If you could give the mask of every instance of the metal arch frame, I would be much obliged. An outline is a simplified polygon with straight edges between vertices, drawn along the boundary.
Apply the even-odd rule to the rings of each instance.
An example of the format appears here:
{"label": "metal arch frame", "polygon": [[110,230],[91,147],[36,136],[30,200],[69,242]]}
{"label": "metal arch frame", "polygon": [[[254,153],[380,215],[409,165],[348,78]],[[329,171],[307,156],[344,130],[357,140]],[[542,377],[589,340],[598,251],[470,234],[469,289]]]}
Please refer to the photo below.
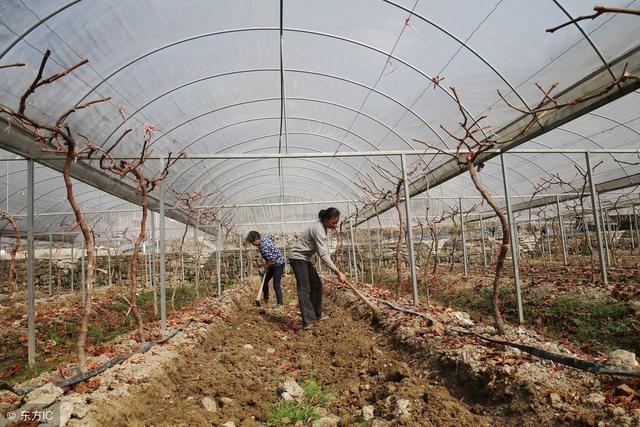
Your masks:
{"label": "metal arch frame", "polygon": [[599,49],[595,44],[589,35],[583,29],[579,22],[575,22],[573,17],[558,0],[553,0],[554,4],[570,19],[568,20],[574,21],[573,24],[579,31],[582,35],[584,39],[588,42],[604,66],[608,71],[613,81],[615,81],[616,77],[611,68]]}
{"label": "metal arch frame", "polygon": [[[210,168],[189,184],[185,191],[189,189],[196,182],[200,180],[206,174],[210,172],[214,168]],[[346,177],[343,173],[339,172],[331,166],[327,164],[319,163],[320,164],[332,170],[341,175]],[[262,159],[256,159],[254,160],[248,160],[240,165],[245,165]],[[209,200],[209,197],[204,198],[200,204],[211,204],[206,202]],[[269,147],[262,147],[259,149],[268,148],[276,148],[274,145]],[[313,149],[308,149],[311,151],[320,152],[320,151]],[[249,153],[258,150],[252,150],[248,151]],[[297,146],[290,146],[296,148],[302,148]],[[302,160],[301,158],[296,160]],[[303,160],[309,160],[308,158]],[[317,163],[319,162],[312,162]]]}
{"label": "metal arch frame", "polygon": [[[255,187],[255,185],[246,185],[243,187],[239,187],[239,185],[247,184],[252,180],[263,178],[279,177],[280,176],[270,173],[266,173],[261,175],[253,174],[248,176],[248,178],[240,183],[227,183],[227,188],[236,191],[232,195],[233,198],[247,189]],[[290,183],[294,182],[299,183],[299,181],[289,179],[292,178],[314,181],[316,185],[328,187],[334,189],[339,194],[341,198],[347,198],[342,190],[339,190],[332,186],[328,185],[323,181],[317,178],[311,178],[305,175],[295,174],[288,174],[282,181]],[[264,181],[260,184],[272,184],[275,182],[279,182],[279,178],[278,181]],[[256,171],[256,173],[275,169],[278,167],[266,168],[262,171]],[[338,180],[343,186],[345,184]],[[307,170],[310,168],[301,168]]]}
{"label": "metal arch frame", "polygon": [[[151,144],[155,143],[169,133],[184,125],[188,124],[205,116],[211,114],[233,107],[243,105],[249,105],[255,102],[266,102],[279,100],[279,97],[273,97],[271,98],[261,98],[254,100],[228,105],[208,111],[193,117],[184,122],[180,123],[153,140]],[[354,108],[338,103],[330,101],[313,98],[301,97],[287,97],[287,100],[313,102],[324,104],[346,109],[350,111],[357,111]],[[415,150],[415,148],[407,140],[386,124],[372,116],[365,113],[361,113],[366,117],[379,124],[405,142],[410,149]],[[182,151],[190,148],[193,144],[210,135],[211,134],[207,134],[194,140],[182,147]],[[379,147],[365,139],[361,138],[373,147],[379,150]],[[347,131],[348,132],[357,135],[353,132]]]}
{"label": "metal arch frame", "polygon": [[[280,116],[275,116],[271,117],[255,117],[234,122],[215,129],[213,131],[209,132],[188,144],[185,148],[186,148],[203,138],[207,137],[218,131],[240,124],[264,120],[279,120]],[[346,130],[346,128],[333,123],[311,118],[299,117],[293,117],[289,116],[288,119],[293,120],[309,121],[311,122],[334,127],[341,130]],[[352,131],[347,131],[350,133],[374,148],[378,151],[382,151],[379,148],[360,135]],[[200,160],[192,166],[194,166],[205,161],[206,160]],[[180,174],[173,180],[171,185],[182,175]],[[371,160],[365,157],[367,160],[372,161]],[[219,151],[224,151],[225,149]]]}
{"label": "metal arch frame", "polygon": [[[304,178],[303,182],[308,179],[321,183],[315,178],[311,178],[304,176],[291,174],[283,178],[284,181],[290,183],[295,182],[299,184],[301,181],[293,181],[287,178],[289,177],[298,178]],[[254,188],[260,185],[268,184],[270,185],[273,183],[264,181],[263,182],[249,186],[250,188]],[[246,186],[237,190],[235,194],[241,193],[243,191],[248,187]],[[340,191],[335,190],[341,197],[347,199],[344,194]],[[254,176],[250,179],[262,178],[262,176]],[[265,175],[270,177],[275,176],[271,174]],[[246,181],[244,181],[240,184],[246,184]],[[318,188],[314,186],[313,188]]]}
{"label": "metal arch frame", "polygon": [[48,15],[44,17],[37,21],[25,31],[16,38],[5,48],[0,53],[0,60],[21,41],[34,30],[47,21],[51,18],[57,15],[65,10],[70,7],[83,0],[75,0],[52,12]]}
{"label": "metal arch frame", "polygon": [[[279,136],[279,133],[274,133],[272,134],[260,136],[239,142],[216,152],[217,153],[239,146],[245,143],[249,143],[257,140]],[[308,135],[328,139],[335,142],[339,142],[337,139],[327,135],[313,132],[289,132],[289,135]],[[186,173],[197,165],[201,164],[205,160],[199,160],[199,161],[190,166],[173,179],[172,184],[181,176]],[[358,172],[359,170],[353,165],[342,158],[336,157],[336,159]],[[321,151],[314,149],[313,150],[307,147],[294,146],[295,148],[311,150],[317,152]],[[187,191],[195,181],[195,180],[184,190]],[[352,146],[346,145],[349,148],[353,150]],[[373,163],[370,159],[366,159],[372,163]]]}
{"label": "metal arch frame", "polygon": [[[209,37],[227,34],[239,33],[255,31],[280,31],[280,27],[250,27],[248,28],[230,29],[196,35],[172,42],[156,48],[143,54],[123,65],[105,77],[98,83],[89,90],[76,104],[76,106],[83,102],[87,97],[108,80],[126,68],[135,63],[156,53],[180,44]],[[432,77],[405,61],[388,52],[368,44],[344,37],[333,34],[301,29],[289,28],[282,29],[286,32],[309,34],[317,36],[326,37],[360,46],[381,54],[388,58],[392,58],[413,70],[431,82]],[[519,98],[526,105],[515,88],[514,88],[498,73],[501,79],[517,94]],[[453,95],[444,87],[438,85],[438,88],[453,100]],[[461,104],[464,111],[473,118],[475,117]],[[472,50],[478,58],[482,57]],[[462,42],[459,39],[455,38],[458,42]],[[496,72],[496,70],[490,66],[490,68]],[[452,35],[445,31],[448,35]],[[489,65],[485,60],[485,64]]]}
{"label": "metal arch frame", "polygon": [[[494,72],[517,96],[525,106],[527,105],[519,93],[503,75],[481,55],[472,48],[465,42],[441,26],[431,21],[419,14],[390,0],[381,0],[384,2],[408,13],[412,16],[415,16],[445,34],[474,55]],[[0,55],[0,59],[6,55],[14,46],[36,28],[51,18],[57,15],[61,12],[81,1],[82,0],[76,0],[64,6],[53,12],[36,23],[12,42]],[[202,35],[194,36],[193,41],[197,38],[203,38],[212,35],[225,34],[233,32],[248,31],[252,29],[233,29]],[[103,79],[97,86],[93,87],[90,93],[94,91],[105,82],[124,68],[131,64],[130,63]],[[275,27],[256,27],[262,30],[279,31],[293,31],[290,29]],[[159,50],[191,40],[184,39],[160,48]],[[408,66],[410,65],[403,62],[389,53],[385,55],[403,63]],[[355,41],[344,38],[340,38],[340,40],[353,42]],[[142,57],[146,57],[156,52],[152,51]],[[315,35],[331,36],[332,35],[319,33]],[[450,97],[451,95],[446,89],[442,88]],[[372,46],[361,44],[364,47],[372,48]],[[419,73],[430,79],[432,79],[421,72]],[[86,98],[87,93],[80,102]]]}
{"label": "metal arch frame", "polygon": [[[436,130],[424,119],[417,113],[395,98],[368,85],[360,82],[331,74],[299,69],[285,69],[285,72],[323,77],[327,77],[355,85],[374,92],[398,105],[418,119],[423,124],[430,129],[447,148],[449,148],[446,142]],[[102,146],[126,123],[134,116],[151,104],[167,95],[191,85],[214,79],[220,77],[224,77],[232,75],[255,72],[275,72],[280,71],[276,68],[260,68],[256,69],[239,70],[221,73],[200,78],[182,84],[162,93],[149,101],[132,113],[110,133],[100,145]]]}
{"label": "metal arch frame", "polygon": [[[603,145],[592,139],[592,138],[582,134],[582,133],[559,127],[558,129],[578,136],[590,142],[598,147],[602,149],[606,149]],[[613,121],[618,124],[626,128],[639,135],[640,134],[631,128],[624,125],[616,120],[607,118],[607,117],[592,113],[589,114],[605,119]],[[629,178],[629,174],[623,165],[617,165],[623,172]],[[581,168],[585,168],[577,162],[566,155],[563,156],[568,158],[577,166]],[[607,153],[613,160],[618,162],[612,153]]]}
{"label": "metal arch frame", "polygon": [[[287,169],[301,169],[310,171],[319,172],[324,176],[327,176],[338,181],[336,182],[348,189],[352,186],[353,182],[348,179],[350,178],[330,167],[328,169],[332,170],[345,179],[345,181],[329,173],[308,167],[298,165],[298,166],[287,165]],[[274,169],[278,169],[278,167],[269,166],[267,167],[252,170],[251,172],[244,175],[243,178],[251,176],[257,173],[269,171]],[[233,188],[230,184],[234,184],[236,180],[232,179],[224,183],[219,184],[218,187],[221,191],[227,191],[224,189]],[[259,161],[261,160],[254,160],[244,163],[243,165]],[[291,176],[303,177],[303,175],[293,175]],[[298,159],[301,160],[309,161],[309,159]],[[310,161],[315,164],[319,164],[321,163]],[[205,202],[206,198],[202,200]]]}
{"label": "metal arch frame", "polygon": [[[317,164],[323,166],[332,170],[338,174],[348,179],[348,177],[341,172],[334,168],[329,165],[325,164],[309,159],[297,159]],[[87,194],[92,193],[99,190],[94,188],[87,191],[77,194],[78,197],[81,197]],[[121,205],[122,203],[121,199],[116,199],[118,203],[106,209]],[[55,206],[60,205],[58,203],[50,207],[43,212],[48,212]],[[246,164],[258,161],[260,160],[251,160],[242,164]],[[86,203],[90,202],[96,198],[92,198],[84,201]],[[299,168],[310,169],[299,166],[294,166],[294,168]],[[65,187],[63,186],[59,187],[53,190],[59,190]],[[336,178],[324,172],[321,172],[325,175],[331,176],[332,178]],[[346,185],[344,181],[339,181],[341,184]],[[265,170],[269,170],[269,168],[265,168],[257,171]],[[131,202],[123,202],[129,204]],[[317,168],[312,170],[317,171]],[[53,177],[48,179],[54,179]],[[103,197],[101,194],[99,197]],[[296,148],[301,148],[297,147],[293,146]]]}
{"label": "metal arch frame", "polygon": [[494,72],[510,89],[518,98],[522,102],[524,106],[528,108],[528,105],[515,87],[507,80],[505,76],[492,65],[481,55],[474,49],[465,42],[450,32],[439,25],[418,13],[398,4],[391,0],[381,0],[384,2],[408,13],[412,16],[416,17],[440,31],[448,36],[471,53]]}
{"label": "metal arch frame", "polygon": [[[188,189],[198,181],[200,181],[206,175],[210,172],[215,170],[215,166],[220,163],[216,163],[216,164],[205,170],[201,175],[196,178],[186,187],[184,191],[188,191]],[[236,147],[245,143],[253,142],[257,139],[275,136],[278,134],[274,135],[269,135],[253,138],[249,140],[238,143],[233,146],[228,148]],[[208,180],[214,180],[218,177],[227,171],[221,171],[215,176],[211,177],[207,177]],[[320,151],[315,149],[311,150],[307,147],[300,147],[294,146],[292,147],[306,149],[312,151],[318,152]],[[486,174],[500,182],[502,181],[494,175],[489,173]],[[250,160],[243,163],[240,163],[240,165],[244,165],[253,162]],[[343,162],[352,168],[356,168],[348,162]],[[260,147],[259,149],[277,148],[269,146],[270,147]],[[258,149],[248,151],[245,153],[250,153]],[[335,168],[330,167],[330,169],[337,171]],[[205,160],[203,160],[197,163],[199,164]],[[325,166],[329,166],[322,163],[321,164]],[[176,178],[173,182],[177,181],[177,176]],[[238,168],[238,165],[233,166]],[[516,173],[520,174],[517,170]],[[358,172],[357,168],[355,172]],[[182,173],[184,173],[188,170],[186,170]],[[491,188],[492,192],[494,190]]]}

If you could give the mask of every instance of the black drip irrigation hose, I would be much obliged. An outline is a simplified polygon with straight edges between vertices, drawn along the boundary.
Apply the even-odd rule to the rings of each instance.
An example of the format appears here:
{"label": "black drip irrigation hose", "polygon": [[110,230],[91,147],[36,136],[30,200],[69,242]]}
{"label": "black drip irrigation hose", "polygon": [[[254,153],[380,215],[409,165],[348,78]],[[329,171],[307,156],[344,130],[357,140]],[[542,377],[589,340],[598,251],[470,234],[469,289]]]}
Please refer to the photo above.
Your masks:
{"label": "black drip irrigation hose", "polygon": [[640,371],[622,369],[599,363],[551,352],[537,347],[492,338],[464,329],[449,327],[443,324],[431,315],[400,306],[384,299],[375,297],[371,298],[392,309],[423,318],[429,321],[430,325],[440,323],[445,329],[459,334],[471,336],[484,342],[499,345],[515,348],[531,355],[583,371],[601,375],[609,375],[640,378]]}
{"label": "black drip irrigation hose", "polygon": [[[95,368],[79,374],[56,381],[52,382],[53,385],[62,388],[66,388],[91,378],[105,371],[110,368],[122,363],[135,354],[143,354],[156,345],[162,344],[170,340],[193,323],[196,317],[200,315],[210,307],[224,300],[229,294],[225,294],[220,297],[215,297],[213,301],[201,308],[195,315],[191,317],[184,323],[173,331],[168,335],[160,340],[147,342],[139,349],[135,351],[115,356],[103,364]],[[28,388],[16,388],[10,384],[5,382],[0,382],[0,390],[7,390],[19,396],[25,396],[34,390],[48,384],[46,383]]]}

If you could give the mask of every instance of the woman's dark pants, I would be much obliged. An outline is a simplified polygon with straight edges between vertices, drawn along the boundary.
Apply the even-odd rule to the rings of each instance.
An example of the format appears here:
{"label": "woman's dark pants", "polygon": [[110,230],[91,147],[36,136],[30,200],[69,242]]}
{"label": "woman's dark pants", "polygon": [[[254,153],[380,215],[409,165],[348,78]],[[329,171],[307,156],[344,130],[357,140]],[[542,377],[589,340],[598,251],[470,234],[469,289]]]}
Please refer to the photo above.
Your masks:
{"label": "woman's dark pants", "polygon": [[304,327],[309,326],[318,321],[321,317],[322,305],[322,282],[315,268],[311,262],[300,260],[289,260],[295,275],[297,284],[297,291],[302,319],[302,323]]}
{"label": "woman's dark pants", "polygon": [[274,267],[268,270],[266,278],[263,285],[263,297],[266,303],[269,299],[269,281],[273,278],[273,286],[275,291],[276,297],[276,301],[278,305],[283,305],[283,298],[281,284],[281,280],[284,270],[285,264],[281,264]]}

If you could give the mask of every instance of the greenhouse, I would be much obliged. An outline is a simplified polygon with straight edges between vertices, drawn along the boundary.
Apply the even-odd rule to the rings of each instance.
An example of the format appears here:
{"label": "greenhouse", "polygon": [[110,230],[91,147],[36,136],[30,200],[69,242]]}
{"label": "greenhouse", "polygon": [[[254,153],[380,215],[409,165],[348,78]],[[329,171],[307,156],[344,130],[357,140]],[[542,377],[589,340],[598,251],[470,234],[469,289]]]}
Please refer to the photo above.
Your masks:
{"label": "greenhouse", "polygon": [[496,0],[457,1],[397,0],[307,1],[3,0],[0,9],[0,425],[18,425],[423,426],[640,426],[640,138],[640,3],[634,0],[609,2]]}

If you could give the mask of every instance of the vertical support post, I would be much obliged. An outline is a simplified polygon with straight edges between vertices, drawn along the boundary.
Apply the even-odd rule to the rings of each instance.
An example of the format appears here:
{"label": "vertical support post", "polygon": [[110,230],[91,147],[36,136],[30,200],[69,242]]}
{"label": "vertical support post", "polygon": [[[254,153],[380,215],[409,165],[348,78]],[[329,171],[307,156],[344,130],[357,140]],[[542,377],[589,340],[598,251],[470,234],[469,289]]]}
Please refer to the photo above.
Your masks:
{"label": "vertical support post", "polygon": [[85,271],[85,242],[83,237],[81,240],[81,294],[82,304],[86,304],[86,294]]}
{"label": "vertical support post", "polygon": [[464,271],[464,278],[468,278],[468,257],[466,243],[465,221],[464,214],[462,208],[462,199],[460,196],[459,201],[459,206],[460,224],[462,240],[463,263]]}
{"label": "vertical support post", "polygon": [[603,211],[600,195],[598,192],[597,197],[598,208],[600,220],[602,221],[605,256],[607,262],[607,266],[611,265],[610,253],[609,242],[610,234],[608,230],[608,223],[607,216]]}
{"label": "vertical support post", "polygon": [[631,241],[631,245],[632,249],[635,248],[634,230],[633,227],[632,218],[630,214],[628,214],[629,229]]}
{"label": "vertical support post", "polygon": [[513,270],[515,285],[519,323],[524,323],[522,304],[518,256],[518,245],[515,220],[511,206],[509,191],[508,179],[504,157],[504,154],[500,154],[502,172],[504,189],[505,203],[506,203],[510,238]]}
{"label": "vertical support post", "polygon": [[160,185],[159,204],[160,202],[159,211],[159,251],[160,285],[160,317],[161,333],[164,335],[166,331],[166,276],[165,255],[166,249],[165,232],[165,186],[161,181]]}
{"label": "vertical support post", "polygon": [[481,246],[483,262],[483,267],[486,268],[487,266],[486,248],[485,243],[485,234],[484,229],[483,216],[481,212],[479,215],[480,228],[481,234]]}
{"label": "vertical support post", "polygon": [[6,159],[5,164],[5,172],[6,192],[6,211],[8,214],[10,213],[9,208],[9,198],[10,194],[9,185],[9,165],[10,161]]}
{"label": "vertical support post", "polygon": [[195,286],[196,290],[199,289],[199,259],[198,236],[197,234],[199,225],[199,214],[196,220],[196,224],[193,229],[194,249],[194,256],[193,260],[194,264]]}
{"label": "vertical support post", "polygon": [[53,244],[52,240],[52,236],[53,235],[49,234],[49,263],[48,268],[49,266],[48,285],[48,293],[50,297],[52,294],[53,288],[52,279],[53,267],[52,262],[53,264],[52,257],[52,248]]}
{"label": "vertical support post", "polygon": [[71,291],[73,294],[74,288],[74,272],[75,268],[74,247],[74,240],[72,236],[71,238],[71,265],[70,263],[71,269],[70,275],[71,283]]}
{"label": "vertical support post", "polygon": [[36,344],[35,315],[35,298],[34,279],[35,273],[34,269],[35,261],[34,238],[34,160],[30,159],[27,162],[27,252],[27,317],[28,339],[28,364],[32,366],[35,362]]}
{"label": "vertical support post", "polygon": [[220,223],[218,226],[218,234],[217,257],[217,291],[219,298],[222,294],[221,273],[221,262],[222,240],[222,227]]}
{"label": "vertical support post", "polygon": [[371,237],[370,223],[371,222],[367,221],[367,230],[369,259],[370,277],[370,282],[373,286],[374,282],[373,263],[373,254],[372,250]]}
{"label": "vertical support post", "polygon": [[354,278],[355,278],[355,282],[358,282],[358,269],[356,255],[355,247],[355,243],[353,227],[353,223],[350,218],[349,221],[349,229],[350,235],[351,251],[353,260],[354,268],[353,270],[355,275]]}
{"label": "vertical support post", "polygon": [[545,205],[545,209],[543,211],[543,217],[545,234],[545,238],[548,250],[549,260],[549,261],[553,261],[552,256],[552,248],[550,238],[550,234],[548,226],[548,222],[546,212],[548,205]]}
{"label": "vertical support post", "polygon": [[563,261],[565,266],[569,265],[568,260],[568,254],[566,238],[564,225],[560,207],[560,203],[559,196],[556,196],[556,206],[558,218],[558,222],[560,231],[561,242],[563,257]]}
{"label": "vertical support post", "polygon": [[112,275],[111,260],[110,247],[108,247],[107,250],[107,256],[108,276],[108,284],[109,286],[112,285]]}
{"label": "vertical support post", "polygon": [[640,228],[638,227],[637,214],[635,205],[633,206],[632,207],[633,215],[633,219],[635,228],[636,236],[636,240],[638,243],[639,248],[640,246]]}
{"label": "vertical support post", "polygon": [[151,225],[151,239],[149,255],[149,263],[150,267],[149,269],[153,300],[154,315],[158,315],[158,291],[157,287],[156,266],[156,237],[155,216],[155,212],[151,211],[150,213]]}
{"label": "vertical support post", "polygon": [[401,166],[403,177],[405,208],[406,224],[407,240],[407,245],[413,293],[413,302],[415,306],[419,303],[418,294],[416,270],[414,248],[413,242],[412,225],[411,221],[412,217],[411,208],[411,203],[406,163],[406,154],[400,154]]}
{"label": "vertical support post", "polygon": [[239,251],[240,271],[240,280],[243,281],[244,279],[244,275],[243,256],[243,247],[242,236],[239,236]]}
{"label": "vertical support post", "polygon": [[608,285],[607,269],[603,243],[602,229],[599,214],[599,207],[598,198],[595,185],[592,174],[593,174],[590,152],[588,150],[585,154],[586,165],[587,169],[587,174],[589,181],[590,197],[592,206],[593,218],[596,230],[599,258],[601,273],[601,277],[604,284]]}

